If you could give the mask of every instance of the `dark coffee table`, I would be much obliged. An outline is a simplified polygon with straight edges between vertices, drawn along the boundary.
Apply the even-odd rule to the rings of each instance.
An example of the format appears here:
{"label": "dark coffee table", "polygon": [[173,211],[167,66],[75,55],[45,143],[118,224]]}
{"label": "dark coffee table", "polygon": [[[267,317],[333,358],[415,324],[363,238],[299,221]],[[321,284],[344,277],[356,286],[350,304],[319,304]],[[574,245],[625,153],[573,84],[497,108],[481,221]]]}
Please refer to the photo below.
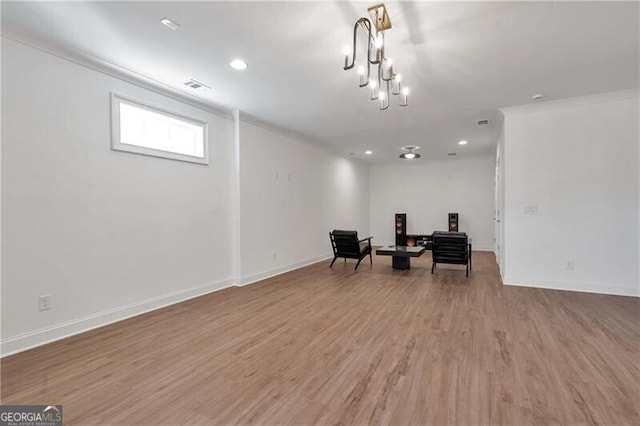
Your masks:
{"label": "dark coffee table", "polygon": [[376,250],[376,255],[381,255],[392,256],[392,268],[397,269],[406,270],[410,269],[410,257],[419,257],[425,252],[425,248],[421,246],[416,247],[398,246],[386,246]]}

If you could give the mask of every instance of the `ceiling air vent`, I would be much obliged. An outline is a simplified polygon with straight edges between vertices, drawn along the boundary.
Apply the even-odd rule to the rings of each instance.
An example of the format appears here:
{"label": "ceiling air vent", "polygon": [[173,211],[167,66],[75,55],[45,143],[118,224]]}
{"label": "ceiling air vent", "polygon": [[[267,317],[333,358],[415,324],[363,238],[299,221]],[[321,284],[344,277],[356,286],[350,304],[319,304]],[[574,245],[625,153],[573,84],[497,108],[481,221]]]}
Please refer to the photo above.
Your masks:
{"label": "ceiling air vent", "polygon": [[454,156],[457,154],[454,152],[452,153],[448,153],[448,156]]}
{"label": "ceiling air vent", "polygon": [[210,89],[210,87],[206,85],[205,84],[193,79],[190,80],[184,83],[187,86],[193,89],[198,89],[203,88]]}
{"label": "ceiling air vent", "polygon": [[488,120],[487,119],[477,120],[477,125],[486,125],[488,124]]}

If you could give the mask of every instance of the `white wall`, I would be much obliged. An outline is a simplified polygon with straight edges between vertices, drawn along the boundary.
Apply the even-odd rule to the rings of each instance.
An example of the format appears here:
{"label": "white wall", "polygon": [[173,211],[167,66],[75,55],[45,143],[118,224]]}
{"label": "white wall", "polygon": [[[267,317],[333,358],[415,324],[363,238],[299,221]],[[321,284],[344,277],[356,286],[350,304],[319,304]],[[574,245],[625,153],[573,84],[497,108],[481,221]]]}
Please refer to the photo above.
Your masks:
{"label": "white wall", "polygon": [[456,212],[460,215],[459,224],[460,230],[468,233],[473,240],[473,249],[493,251],[493,227],[494,173],[495,160],[492,155],[436,161],[418,160],[413,164],[376,165],[371,167],[370,175],[371,201],[370,205],[371,229],[375,244],[394,244],[394,213],[407,213],[407,233],[430,233],[435,230],[448,230],[448,212]]}
{"label": "white wall", "polygon": [[[101,73],[3,38],[2,43],[2,264],[2,351],[7,353],[232,284],[231,255],[226,243],[230,238],[230,179],[232,163],[231,121]],[[115,151],[110,150],[110,95],[113,91],[209,122],[211,163],[206,166]],[[38,295],[52,295],[53,310],[40,313],[38,309]]]}
{"label": "white wall", "polygon": [[[627,91],[504,110],[505,234],[505,283],[611,294],[640,295],[638,264],[639,254],[639,122],[638,91]],[[524,206],[537,206],[538,214],[524,214]],[[567,262],[573,262],[574,270],[567,269]]]}
{"label": "white wall", "polygon": [[344,158],[293,136],[289,136],[263,125],[243,120],[240,124],[240,178],[241,242],[241,282],[245,283],[325,258],[332,253],[328,233],[334,229],[356,229],[363,238],[369,234],[369,193],[368,188],[369,170],[366,164]]}
{"label": "white wall", "polygon": [[[202,109],[113,76],[111,67],[108,74],[2,37],[2,224],[1,353],[6,355],[224,287],[250,282],[330,256],[329,231],[335,228],[357,229],[364,235],[369,235],[369,166],[340,156],[276,129],[240,120],[241,115]],[[210,164],[206,166],[110,150],[110,92],[147,102],[209,123]],[[38,311],[39,295],[52,295],[52,311]]]}

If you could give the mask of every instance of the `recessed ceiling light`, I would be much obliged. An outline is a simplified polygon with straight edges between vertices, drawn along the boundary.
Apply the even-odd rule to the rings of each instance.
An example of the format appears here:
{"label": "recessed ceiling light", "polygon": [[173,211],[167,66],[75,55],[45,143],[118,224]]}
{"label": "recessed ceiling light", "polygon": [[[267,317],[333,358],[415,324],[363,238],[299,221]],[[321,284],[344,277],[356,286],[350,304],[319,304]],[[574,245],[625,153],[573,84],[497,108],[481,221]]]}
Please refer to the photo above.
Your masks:
{"label": "recessed ceiling light", "polygon": [[457,143],[460,145],[466,145],[468,142],[466,140],[462,140]]}
{"label": "recessed ceiling light", "polygon": [[230,62],[230,66],[235,69],[238,70],[245,70],[247,67],[248,66],[246,62],[240,59],[234,59],[234,60]]}
{"label": "recessed ceiling light", "polygon": [[542,94],[536,94],[532,96],[532,99],[536,101],[539,100],[543,99],[544,97],[544,95]]}
{"label": "recessed ceiling light", "polygon": [[168,28],[172,29],[170,30],[175,30],[180,27],[180,24],[165,17],[159,21]]}
{"label": "recessed ceiling light", "polygon": [[371,155],[373,152],[370,150],[366,150],[368,151],[365,151],[366,156],[367,155]]}

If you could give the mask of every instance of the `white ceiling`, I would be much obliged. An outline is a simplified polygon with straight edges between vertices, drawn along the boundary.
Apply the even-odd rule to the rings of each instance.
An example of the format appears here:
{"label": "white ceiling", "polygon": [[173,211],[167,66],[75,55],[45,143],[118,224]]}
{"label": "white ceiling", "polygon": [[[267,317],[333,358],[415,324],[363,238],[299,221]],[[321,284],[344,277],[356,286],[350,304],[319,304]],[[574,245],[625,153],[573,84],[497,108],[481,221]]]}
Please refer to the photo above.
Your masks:
{"label": "white ceiling", "polygon": [[[495,141],[492,126],[476,126],[477,119],[494,119],[497,108],[530,103],[532,94],[544,93],[547,100],[639,87],[639,2],[385,2],[394,28],[387,32],[387,53],[410,89],[409,108],[400,108],[395,97],[389,110],[380,111],[376,102],[369,101],[367,89],[358,88],[356,71],[343,71],[343,47],[351,42],[353,24],[374,2],[146,2],[2,2],[2,24],[45,39],[64,48],[95,56],[196,96],[214,105],[243,111],[260,119],[334,145],[340,150],[374,162],[401,161],[397,158],[403,145],[418,145],[424,160],[446,158],[448,152],[457,152],[459,157],[493,152]],[[211,90],[197,93],[182,84],[192,78],[211,86]],[[238,56],[250,63],[245,72],[232,71],[228,62]],[[182,25],[176,32],[168,29],[158,22],[166,16]],[[462,138],[470,142],[462,148],[456,143]],[[371,148],[375,153],[367,157],[362,152]]]}

